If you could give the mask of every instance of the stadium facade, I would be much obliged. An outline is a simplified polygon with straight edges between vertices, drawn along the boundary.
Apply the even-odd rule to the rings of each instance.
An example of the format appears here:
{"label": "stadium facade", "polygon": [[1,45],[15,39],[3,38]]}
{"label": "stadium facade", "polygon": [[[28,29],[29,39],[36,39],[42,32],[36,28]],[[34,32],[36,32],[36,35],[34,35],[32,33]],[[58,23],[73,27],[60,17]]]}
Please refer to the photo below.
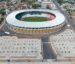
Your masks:
{"label": "stadium facade", "polygon": [[[58,11],[52,10],[47,10],[43,9],[45,10],[39,9],[30,9],[26,10],[22,10],[16,11],[8,15],[6,19],[7,22],[6,22],[9,29],[17,33],[27,34],[32,35],[32,34],[36,35],[34,34],[39,35],[45,35],[56,32],[62,29],[62,27],[64,27],[66,23],[64,22],[66,21],[64,15]],[[22,19],[25,17],[25,18],[28,17],[45,17],[49,19],[46,21],[41,21],[43,22],[39,21],[41,22],[35,21],[37,22],[31,21],[29,22]]]}

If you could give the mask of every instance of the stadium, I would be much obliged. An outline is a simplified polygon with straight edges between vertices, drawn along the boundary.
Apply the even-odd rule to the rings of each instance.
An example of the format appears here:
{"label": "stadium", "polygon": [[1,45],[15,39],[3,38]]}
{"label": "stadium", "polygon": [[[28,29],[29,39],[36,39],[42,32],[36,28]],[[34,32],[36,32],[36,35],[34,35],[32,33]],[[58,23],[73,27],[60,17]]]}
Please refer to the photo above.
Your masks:
{"label": "stadium", "polygon": [[13,12],[7,16],[6,20],[7,22],[6,23],[9,29],[17,33],[26,34],[34,35],[32,34],[36,35],[34,34],[39,35],[45,35],[56,32],[62,29],[63,26],[64,28],[65,24],[65,18],[63,14],[62,14],[58,11],[51,10],[47,10],[43,9],[44,10],[40,9],[30,9],[26,10],[21,10]]}

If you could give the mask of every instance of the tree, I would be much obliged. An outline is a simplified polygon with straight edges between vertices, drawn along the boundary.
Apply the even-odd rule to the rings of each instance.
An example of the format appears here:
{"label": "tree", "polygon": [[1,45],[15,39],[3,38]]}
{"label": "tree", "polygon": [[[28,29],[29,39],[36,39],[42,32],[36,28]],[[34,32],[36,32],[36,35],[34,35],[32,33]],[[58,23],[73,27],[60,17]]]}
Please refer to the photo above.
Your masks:
{"label": "tree", "polygon": [[0,10],[0,14],[5,15],[5,9],[3,8],[1,9]]}
{"label": "tree", "polygon": [[30,7],[33,3],[37,1],[38,0],[21,0],[22,2],[26,2],[27,6]]}
{"label": "tree", "polygon": [[65,1],[62,0],[57,0],[59,4],[61,4]]}
{"label": "tree", "polygon": [[33,3],[32,8],[36,9],[40,7],[42,6],[39,4],[34,4]]}

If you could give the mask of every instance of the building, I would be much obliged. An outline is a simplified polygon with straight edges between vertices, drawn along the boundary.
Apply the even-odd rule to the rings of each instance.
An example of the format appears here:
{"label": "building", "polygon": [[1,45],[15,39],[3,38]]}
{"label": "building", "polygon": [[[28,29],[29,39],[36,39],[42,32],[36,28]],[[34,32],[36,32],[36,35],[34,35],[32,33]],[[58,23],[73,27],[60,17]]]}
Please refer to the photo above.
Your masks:
{"label": "building", "polygon": [[56,9],[56,7],[54,3],[53,4],[52,0],[38,0],[37,2],[41,3],[41,8],[47,9],[48,8],[52,9]]}
{"label": "building", "polygon": [[74,53],[75,47],[75,33],[70,29],[66,29],[65,31],[58,35],[51,36],[50,38],[50,42],[52,47],[54,51],[57,56],[57,60],[64,60],[62,61],[66,60],[64,61],[68,60],[71,61],[69,60],[74,61],[75,59],[75,51]]}
{"label": "building", "polygon": [[13,4],[16,3],[21,3],[21,0],[11,0],[11,1]]}
{"label": "building", "polygon": [[[74,20],[75,20],[75,4],[67,3],[65,3],[61,5],[61,9],[67,12],[68,15],[70,15],[70,18]],[[74,22],[75,24],[75,21],[73,21]]]}
{"label": "building", "polygon": [[[12,13],[7,16],[6,21],[8,22],[6,22],[9,29],[17,33],[27,34],[32,35],[41,35],[39,36],[47,35],[51,33],[56,32],[60,30],[61,30],[61,28],[65,26],[65,20],[66,22],[64,15],[62,14],[58,11],[52,11],[54,10],[50,11],[52,10],[47,10],[43,9],[45,10],[39,9],[30,9],[28,10],[20,10]],[[43,21],[45,20],[41,21],[42,20],[38,21],[37,22],[38,18],[36,21],[36,22],[29,20],[31,21],[25,21],[24,19],[29,17],[37,17],[35,18],[39,17],[43,18],[47,18],[47,20]]]}
{"label": "building", "polygon": [[66,62],[53,62],[49,61],[51,62],[0,62],[2,64],[10,64],[8,63],[13,64],[75,64],[75,62],[68,62],[70,61]]}
{"label": "building", "polygon": [[20,39],[15,36],[3,36],[1,37],[0,38],[0,60],[22,60],[26,61],[24,60],[29,61],[35,61],[33,60],[37,61],[36,60],[38,61],[43,60],[43,53],[41,41],[40,39],[22,39],[24,38]]}
{"label": "building", "polygon": [[71,10],[75,10],[75,5],[70,3],[64,3],[60,6],[63,8]]}

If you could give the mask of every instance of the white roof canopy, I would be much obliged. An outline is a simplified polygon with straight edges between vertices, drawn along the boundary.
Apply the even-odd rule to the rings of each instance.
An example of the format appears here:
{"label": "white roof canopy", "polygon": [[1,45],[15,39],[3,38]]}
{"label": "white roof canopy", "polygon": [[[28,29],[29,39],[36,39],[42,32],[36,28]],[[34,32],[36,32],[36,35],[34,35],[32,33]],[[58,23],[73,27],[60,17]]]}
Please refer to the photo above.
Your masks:
{"label": "white roof canopy", "polygon": [[[32,28],[36,28],[47,27],[51,27],[61,24],[65,21],[65,18],[63,14],[62,14],[58,11],[51,10],[47,10],[43,9],[44,10],[40,9],[29,9],[25,10],[22,10],[16,11],[8,15],[6,19],[7,20],[7,24],[8,23],[15,26],[22,27],[26,27],[30,28],[28,27]],[[39,22],[29,22],[21,21],[17,19],[16,18],[15,16],[20,13],[24,12],[28,12],[26,11],[35,11],[48,12],[53,14],[57,17],[54,19],[49,21]]]}

